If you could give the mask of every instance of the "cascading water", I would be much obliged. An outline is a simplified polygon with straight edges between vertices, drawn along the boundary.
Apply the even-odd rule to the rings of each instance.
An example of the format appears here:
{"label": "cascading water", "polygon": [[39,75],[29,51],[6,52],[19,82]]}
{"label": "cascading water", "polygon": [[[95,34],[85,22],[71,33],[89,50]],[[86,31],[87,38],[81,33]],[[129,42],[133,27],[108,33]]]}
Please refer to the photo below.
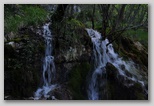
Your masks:
{"label": "cascading water", "polygon": [[49,29],[49,27],[50,23],[48,23],[44,25],[43,28],[43,37],[44,35],[46,45],[45,54],[43,65],[43,84],[42,88],[38,88],[36,92],[35,91],[34,99],[37,100],[41,98],[42,98],[46,99],[50,97],[50,95],[48,93],[56,88],[58,86],[55,84],[53,84],[53,82],[55,79],[56,69],[55,71],[54,57],[50,54],[52,54],[52,48],[53,50],[52,43],[52,35]]}
{"label": "cascading water", "polygon": [[[93,45],[94,63],[94,71],[93,71],[89,86],[88,93],[88,99],[93,100],[99,100],[99,80],[98,82],[99,77],[104,77],[102,82],[100,83],[103,85],[104,89],[104,96],[106,92],[105,86],[106,88],[106,83],[107,81],[105,77],[106,73],[106,71],[105,67],[108,62],[112,63],[118,70],[119,74],[120,75],[121,75],[128,79],[133,81],[134,82],[138,82],[140,84],[145,88],[145,84],[142,80],[142,76],[140,76],[139,72],[135,71],[130,71],[133,70],[137,70],[132,61],[123,61],[122,58],[119,57],[118,54],[115,53],[113,48],[112,45],[112,44],[107,45],[109,46],[105,46],[109,43],[108,39],[106,39],[102,41],[101,38],[102,38],[100,33],[92,29],[86,29],[88,33],[91,38]],[[128,70],[132,75],[132,77],[130,77],[126,74],[126,70]],[[132,83],[133,84],[128,83],[130,84],[125,83],[126,86],[130,86],[134,84]],[[123,66],[125,67],[125,72],[123,69],[121,66]],[[146,92],[148,91],[146,90],[145,90]]]}

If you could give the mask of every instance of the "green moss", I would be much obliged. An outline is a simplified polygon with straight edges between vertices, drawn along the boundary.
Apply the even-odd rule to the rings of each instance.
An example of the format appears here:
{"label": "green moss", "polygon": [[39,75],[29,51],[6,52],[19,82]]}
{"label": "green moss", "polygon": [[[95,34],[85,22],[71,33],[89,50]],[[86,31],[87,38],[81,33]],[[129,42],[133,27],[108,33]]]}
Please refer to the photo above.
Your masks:
{"label": "green moss", "polygon": [[45,46],[41,44],[40,43],[38,47],[39,51],[44,52],[45,50]]}
{"label": "green moss", "polygon": [[21,41],[21,38],[17,38],[13,40],[15,41],[14,42],[18,43],[19,42]]}
{"label": "green moss", "polygon": [[78,64],[74,67],[73,68],[70,72],[69,84],[68,85],[70,89],[73,94],[73,99],[77,100],[86,99],[84,94],[82,93],[84,92],[82,88],[86,87],[85,86],[86,77],[89,71],[90,71],[91,65],[89,63],[85,62],[86,63],[80,63]]}
{"label": "green moss", "polygon": [[137,90],[135,93],[137,100],[145,100],[145,97],[143,93],[139,93]]}

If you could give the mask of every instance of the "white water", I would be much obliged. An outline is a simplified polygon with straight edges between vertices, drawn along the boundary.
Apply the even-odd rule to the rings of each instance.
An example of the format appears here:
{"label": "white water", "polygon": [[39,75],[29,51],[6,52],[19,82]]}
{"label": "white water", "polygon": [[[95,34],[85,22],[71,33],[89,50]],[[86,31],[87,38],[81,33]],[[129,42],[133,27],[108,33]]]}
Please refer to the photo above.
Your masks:
{"label": "white water", "polygon": [[[106,39],[102,41],[101,38],[102,38],[100,33],[92,29],[86,29],[88,33],[91,38],[93,45],[94,63],[94,70],[92,74],[91,80],[89,85],[88,94],[88,98],[91,100],[99,100],[99,85],[98,80],[99,76],[105,75],[106,73],[105,67],[107,63],[108,62],[112,63],[118,70],[119,74],[125,77],[126,78],[139,83],[144,87],[145,84],[144,83],[142,80],[142,75],[141,77],[135,66],[133,62],[131,61],[126,61],[128,62],[121,60],[123,59],[119,57],[118,54],[115,53],[113,48],[111,43],[106,48],[106,44],[110,43],[109,42],[108,39]],[[127,69],[133,76],[131,77],[127,76],[125,72]],[[104,87],[104,93],[106,92],[105,89],[106,79],[104,78],[102,82]],[[133,85],[133,83],[130,83],[128,84],[124,82],[125,85],[128,86],[128,87]],[[125,70],[121,67],[124,66]],[[137,78],[135,77],[136,75],[137,77]]]}
{"label": "white water", "polygon": [[43,65],[43,73],[42,71],[43,77],[43,86],[40,88],[38,88],[34,95],[34,98],[35,100],[42,99],[42,98],[45,99],[49,98],[50,96],[48,93],[55,89],[58,86],[52,82],[54,82],[56,73],[54,61],[54,57],[52,55],[52,48],[53,50],[52,43],[52,35],[50,29],[49,31],[49,27],[50,23],[48,23],[44,25],[43,28],[43,37],[44,35],[46,45],[45,54]]}

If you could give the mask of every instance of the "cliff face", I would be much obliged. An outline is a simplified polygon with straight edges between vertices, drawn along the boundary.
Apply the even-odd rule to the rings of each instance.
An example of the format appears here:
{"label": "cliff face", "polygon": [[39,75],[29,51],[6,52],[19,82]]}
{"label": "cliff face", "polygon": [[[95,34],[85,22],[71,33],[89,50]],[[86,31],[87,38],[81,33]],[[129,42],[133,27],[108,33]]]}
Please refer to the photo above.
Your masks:
{"label": "cliff face", "polygon": [[[82,29],[76,29],[73,33],[72,35],[66,35],[63,37],[55,38],[55,44],[54,42],[55,47],[54,52],[55,62],[57,74],[57,82],[61,84],[62,84],[63,88],[67,88],[67,90],[69,90],[71,97],[71,99],[86,99],[86,78],[92,66],[91,62],[92,50],[92,45],[91,40],[88,36],[86,30],[81,28]],[[68,36],[70,37],[65,37]],[[63,98],[66,99],[68,98]]]}
{"label": "cliff face", "polygon": [[[42,85],[42,69],[43,59],[45,51],[45,44],[44,39],[42,35],[43,30],[42,32],[41,26],[40,28],[35,28],[30,27],[23,29],[19,32],[20,36],[18,37],[14,37],[10,40],[5,42],[5,69],[4,73],[5,77],[4,82],[5,80],[5,94],[6,98],[4,99],[22,99],[31,97],[34,93],[37,88]],[[83,97],[81,98],[85,98],[81,92],[85,92],[85,88],[84,88],[83,84],[85,84],[86,78],[87,75],[90,70],[91,65],[90,61],[92,53],[92,46],[91,41],[86,32],[84,29],[79,29],[75,31],[73,36],[67,35],[65,36],[71,36],[69,37],[57,38],[55,34],[54,37],[53,41],[54,49],[54,54],[56,70],[56,81],[54,81],[62,86],[59,89],[57,94],[57,90],[53,91],[58,95],[57,99],[80,99],[78,95]],[[65,95],[67,96],[62,96]]]}
{"label": "cliff face", "polygon": [[[33,97],[34,93],[39,86],[42,86],[42,69],[43,59],[45,51],[45,45],[44,38],[42,35],[42,28],[36,28],[28,27],[19,31],[20,36],[14,37],[10,41],[5,40],[4,51],[5,55],[4,60],[4,64],[5,68],[4,72],[5,94],[5,99],[29,99],[29,97]],[[56,68],[56,77],[55,82],[61,86],[48,94],[55,95],[56,99],[68,100],[73,99],[87,99],[87,90],[89,79],[90,74],[93,69],[93,45],[89,36],[84,28],[76,28],[70,35],[66,35],[71,31],[67,29],[66,34],[57,35],[56,31],[52,30],[53,38],[53,42],[54,48],[53,52],[54,60]],[[100,83],[100,98],[105,99],[147,99],[149,95],[144,95],[144,91],[142,87],[138,83],[134,82],[134,86],[130,87],[125,86],[124,83],[133,83],[129,80],[127,80],[122,76],[117,77],[118,75],[116,67],[111,63],[107,63],[106,67],[107,73],[106,75],[108,82],[106,86],[107,92],[104,96],[104,87],[103,89]],[[124,57],[125,60],[131,59],[141,68],[140,72],[145,78],[146,81],[148,77],[148,55],[145,48],[138,42],[134,42],[127,38],[123,37],[119,40],[114,43],[115,51],[117,51],[120,56]],[[131,73],[126,73],[130,76],[131,76]],[[148,90],[148,83],[146,86]],[[121,94],[118,89],[123,93]],[[47,99],[53,99],[52,97]],[[117,95],[122,94],[119,96]]]}
{"label": "cliff face", "polygon": [[23,99],[32,96],[35,89],[39,86],[40,82],[42,65],[42,58],[44,54],[44,38],[38,34],[33,30],[35,29],[30,27],[21,30],[16,37],[13,37],[7,41],[5,41],[4,48],[4,83],[5,99]]}
{"label": "cliff face", "polygon": [[[43,23],[47,23],[50,22],[50,29],[52,36],[48,38],[52,41],[52,47],[50,48],[53,53],[49,55],[54,60],[54,64],[56,71],[53,82],[59,86],[48,93],[49,97],[47,98],[42,97],[39,99],[60,100],[81,100],[88,99],[89,87],[92,77],[97,65],[95,64],[104,63],[103,66],[98,67],[100,74],[96,72],[94,84],[92,85],[97,91],[98,99],[108,100],[127,99],[125,100],[132,99],[148,99],[148,51],[141,43],[142,40],[147,42],[147,27],[145,31],[140,29],[138,30],[127,30],[118,36],[110,35],[110,31],[115,31],[111,29],[113,27],[115,19],[116,15],[119,17],[116,12],[112,12],[111,17],[105,21],[103,19],[102,14],[108,11],[100,11],[100,5],[89,5],[61,4],[57,5],[53,4],[49,5],[46,4],[42,5],[36,5],[32,4],[28,5],[6,4],[4,7],[4,25],[4,95],[4,99],[33,99],[37,89],[42,87],[44,83],[43,75],[48,78],[50,75],[46,72],[42,73],[44,69],[43,65],[46,48],[46,42],[43,28]],[[106,32],[109,33],[108,40],[112,41],[112,36],[117,39],[112,44],[114,51],[110,52],[112,47],[108,51],[105,43],[102,47],[103,38],[101,34],[98,40],[96,47],[85,29],[86,28],[93,27],[101,33],[103,25]],[[132,65],[132,70],[125,70],[128,64]],[[131,23],[126,22],[114,26],[118,26],[128,25]],[[102,22],[111,22],[111,25],[105,25]],[[125,13],[128,15],[130,9],[128,8]],[[112,5],[120,10],[120,6]],[[140,42],[133,40],[141,38]],[[112,61],[106,61],[106,56]],[[95,33],[92,33],[93,38],[95,39]],[[117,65],[113,62],[117,59]],[[51,67],[49,62],[47,60],[49,68]],[[118,73],[121,71],[125,76]],[[136,23],[137,19],[131,22]],[[118,59],[121,59],[119,66]],[[136,36],[137,38],[129,39]],[[95,61],[99,59],[99,63]],[[144,81],[140,81],[141,78]],[[119,29],[118,27],[114,29]],[[98,58],[94,59],[98,56]]]}

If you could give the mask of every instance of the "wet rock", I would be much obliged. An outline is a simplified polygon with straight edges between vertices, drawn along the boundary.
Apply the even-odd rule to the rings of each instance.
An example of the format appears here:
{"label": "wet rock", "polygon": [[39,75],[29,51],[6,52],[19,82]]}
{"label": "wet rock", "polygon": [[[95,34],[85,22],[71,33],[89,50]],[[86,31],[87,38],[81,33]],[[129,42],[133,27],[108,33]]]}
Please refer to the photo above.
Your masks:
{"label": "wet rock", "polygon": [[107,78],[105,80],[103,77],[102,82],[99,83],[101,84],[105,83],[105,85],[99,87],[99,91],[100,95],[99,94],[100,99],[111,100],[138,100],[145,99],[143,100],[147,99],[147,95],[145,93],[145,89],[147,89],[143,87],[141,83],[136,80],[132,80],[131,78],[133,77],[131,73],[130,73],[126,70],[122,70],[126,73],[126,77],[125,75],[120,75],[116,67],[110,63],[107,63],[105,69],[106,67],[106,74]]}
{"label": "wet rock", "polygon": [[106,69],[107,77],[108,80],[115,81],[117,78],[118,73],[119,73],[117,68],[115,66],[108,62],[106,65]]}
{"label": "wet rock", "polygon": [[68,85],[64,83],[62,84],[58,84],[57,87],[46,94],[46,97],[42,96],[39,100],[72,100],[72,95],[67,86]]}
{"label": "wet rock", "polygon": [[51,92],[53,93],[50,93],[53,95],[48,99],[55,100],[72,100],[72,96],[69,90],[65,85],[60,85],[62,86],[58,88]]}

